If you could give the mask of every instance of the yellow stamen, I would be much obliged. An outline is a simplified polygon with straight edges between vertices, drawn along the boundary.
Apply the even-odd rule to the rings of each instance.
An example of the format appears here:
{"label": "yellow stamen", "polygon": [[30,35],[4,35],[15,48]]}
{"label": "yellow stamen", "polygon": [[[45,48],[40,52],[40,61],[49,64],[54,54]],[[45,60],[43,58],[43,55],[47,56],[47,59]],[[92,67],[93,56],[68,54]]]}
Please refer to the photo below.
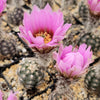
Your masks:
{"label": "yellow stamen", "polygon": [[44,43],[49,43],[52,39],[52,35],[46,32],[42,33],[44,32],[40,32],[38,33],[37,33],[33,36],[37,37],[40,36],[44,38]]}

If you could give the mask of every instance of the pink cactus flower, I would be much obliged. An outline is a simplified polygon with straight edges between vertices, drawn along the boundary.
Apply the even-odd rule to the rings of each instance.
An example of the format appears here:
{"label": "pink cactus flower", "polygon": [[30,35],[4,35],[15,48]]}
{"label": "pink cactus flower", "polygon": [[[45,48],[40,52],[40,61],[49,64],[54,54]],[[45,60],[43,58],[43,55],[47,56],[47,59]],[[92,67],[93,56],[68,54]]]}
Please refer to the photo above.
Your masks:
{"label": "pink cactus flower", "polygon": [[91,13],[95,15],[100,15],[100,0],[88,0],[88,5]]}
{"label": "pink cactus flower", "polygon": [[11,92],[7,100],[18,100],[16,96],[16,93]]}
{"label": "pink cactus flower", "polygon": [[31,14],[25,13],[24,16],[23,22],[23,26],[19,26],[21,27],[19,28],[21,33],[19,33],[19,36],[25,40],[23,41],[26,41],[30,47],[34,49],[34,48],[39,51],[47,50],[48,47],[49,49],[54,47],[58,45],[59,41],[60,41],[65,38],[64,37],[64,36],[67,30],[70,28],[71,24],[65,24],[64,26],[64,21],[62,12],[58,11],[59,12],[53,12],[50,6],[48,5],[50,4],[47,4],[44,9],[40,9],[35,5],[34,4],[33,11],[32,10]]}
{"label": "pink cactus flower", "polygon": [[86,70],[85,70],[89,65],[92,61],[92,52],[90,51],[91,47],[89,45],[88,49],[86,44],[81,44],[79,47],[79,49],[75,48],[76,49],[72,50],[72,46],[70,45],[71,46],[67,46],[64,48],[62,44],[60,47],[58,53],[56,52],[53,53],[53,57],[56,61],[56,65],[55,66],[58,71],[63,75],[68,78],[69,77],[73,78],[77,77],[81,77],[79,76],[84,73]]}
{"label": "pink cactus flower", "polygon": [[4,100],[1,98],[3,98],[3,94],[0,90],[0,100]]}
{"label": "pink cactus flower", "polygon": [[0,0],[0,15],[4,9],[6,5],[6,0]]}

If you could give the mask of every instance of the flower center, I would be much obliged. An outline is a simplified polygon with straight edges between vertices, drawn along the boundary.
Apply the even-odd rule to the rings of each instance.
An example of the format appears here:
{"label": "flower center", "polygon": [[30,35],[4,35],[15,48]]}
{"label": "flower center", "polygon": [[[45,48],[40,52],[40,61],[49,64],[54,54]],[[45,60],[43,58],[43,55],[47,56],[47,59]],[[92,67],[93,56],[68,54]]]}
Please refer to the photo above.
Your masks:
{"label": "flower center", "polygon": [[49,43],[52,39],[52,35],[50,33],[44,32],[41,32],[37,33],[33,36],[37,37],[40,36],[44,38],[44,43]]}

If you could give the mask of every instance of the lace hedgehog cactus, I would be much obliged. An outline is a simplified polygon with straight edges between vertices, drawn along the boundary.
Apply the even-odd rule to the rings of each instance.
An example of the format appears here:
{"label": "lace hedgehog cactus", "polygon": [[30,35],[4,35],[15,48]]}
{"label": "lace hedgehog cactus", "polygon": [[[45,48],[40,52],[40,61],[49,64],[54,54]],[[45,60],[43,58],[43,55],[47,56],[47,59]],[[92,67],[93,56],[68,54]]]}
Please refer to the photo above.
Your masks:
{"label": "lace hedgehog cactus", "polygon": [[20,70],[19,68],[17,72],[19,79],[20,83],[22,83],[25,88],[28,89],[36,88],[36,86],[38,86],[42,81],[44,77],[44,74],[40,66],[36,63],[35,59],[31,58],[25,58],[25,60],[24,58],[20,64],[21,66]]}
{"label": "lace hedgehog cactus", "polygon": [[22,8],[16,7],[17,8],[13,8],[15,9],[7,14],[7,18],[9,23],[15,25],[20,25],[22,23],[24,12]]}
{"label": "lace hedgehog cactus", "polygon": [[100,65],[99,63],[96,67],[95,65],[95,68],[91,68],[89,72],[86,74],[84,82],[86,87],[87,88],[89,92],[93,93],[100,94]]}
{"label": "lace hedgehog cactus", "polygon": [[73,97],[74,93],[72,89],[71,89],[69,85],[68,80],[65,80],[67,79],[59,75],[57,75],[57,82],[55,83],[56,87],[55,85],[55,90],[50,93],[52,94],[49,94],[48,100],[74,100],[74,95]]}
{"label": "lace hedgehog cactus", "polygon": [[86,33],[88,34],[85,34],[79,39],[78,44],[79,45],[83,43],[85,43],[89,46],[91,46],[91,48],[94,54],[97,54],[100,50],[100,37],[98,37],[95,35],[91,33]]}
{"label": "lace hedgehog cactus", "polygon": [[[17,53],[16,48],[16,41],[12,38],[13,37],[7,34],[3,34],[5,33],[0,32],[0,60],[9,59],[13,57],[15,57],[13,56]],[[1,35],[1,33],[2,33],[2,34]]]}

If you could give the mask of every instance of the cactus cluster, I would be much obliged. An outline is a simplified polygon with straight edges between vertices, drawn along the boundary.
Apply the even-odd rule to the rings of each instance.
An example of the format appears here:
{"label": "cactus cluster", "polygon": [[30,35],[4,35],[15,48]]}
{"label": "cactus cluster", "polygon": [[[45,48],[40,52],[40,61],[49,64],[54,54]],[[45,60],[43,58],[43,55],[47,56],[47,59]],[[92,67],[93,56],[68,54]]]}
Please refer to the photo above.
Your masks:
{"label": "cactus cluster", "polygon": [[25,88],[28,89],[36,88],[36,86],[38,86],[40,84],[44,77],[44,74],[41,68],[42,67],[38,67],[40,66],[36,63],[35,59],[31,58],[25,58],[25,60],[24,58],[20,64],[21,68],[19,70],[18,68],[17,75],[18,73],[20,83],[22,83]]}
{"label": "cactus cluster", "polygon": [[14,10],[8,13],[7,16],[8,22],[14,25],[18,25],[22,23],[23,17],[24,12],[22,8],[20,8],[16,7],[15,9],[14,7]]}
{"label": "cactus cluster", "polygon": [[94,93],[92,92],[99,94],[100,92],[100,65],[99,64],[93,68],[91,68],[87,74],[86,74],[84,82],[86,87],[87,88],[89,92]]}
{"label": "cactus cluster", "polygon": [[15,40],[11,37],[10,36],[10,35],[2,33],[1,31],[0,34],[1,32],[0,41],[0,60],[6,59],[10,59],[11,58],[15,56],[13,55],[15,55],[17,51],[16,50],[16,44]]}

